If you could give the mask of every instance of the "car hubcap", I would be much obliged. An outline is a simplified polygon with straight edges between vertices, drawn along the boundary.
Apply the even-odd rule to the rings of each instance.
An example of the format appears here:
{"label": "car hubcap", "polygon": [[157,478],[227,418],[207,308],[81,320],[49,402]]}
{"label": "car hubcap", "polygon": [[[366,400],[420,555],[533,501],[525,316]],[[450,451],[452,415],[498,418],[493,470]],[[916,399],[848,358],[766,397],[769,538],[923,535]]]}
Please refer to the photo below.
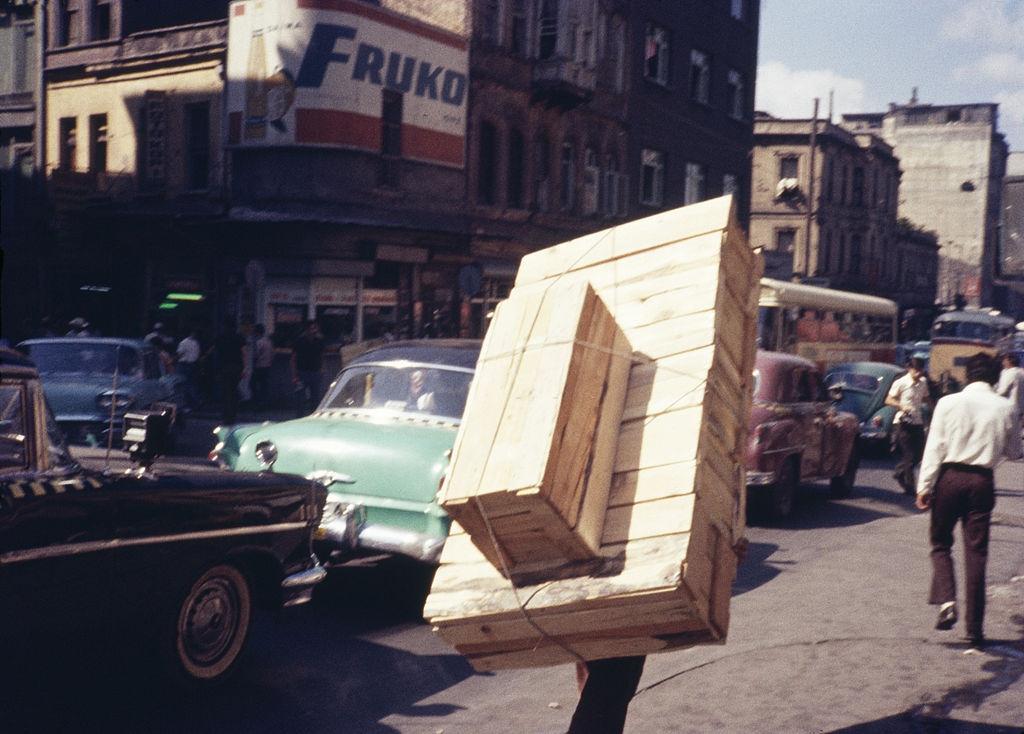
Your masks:
{"label": "car hubcap", "polygon": [[239,621],[239,600],[233,585],[227,579],[215,578],[207,581],[189,597],[179,630],[185,652],[189,658],[201,665],[207,665],[220,659],[233,641]]}

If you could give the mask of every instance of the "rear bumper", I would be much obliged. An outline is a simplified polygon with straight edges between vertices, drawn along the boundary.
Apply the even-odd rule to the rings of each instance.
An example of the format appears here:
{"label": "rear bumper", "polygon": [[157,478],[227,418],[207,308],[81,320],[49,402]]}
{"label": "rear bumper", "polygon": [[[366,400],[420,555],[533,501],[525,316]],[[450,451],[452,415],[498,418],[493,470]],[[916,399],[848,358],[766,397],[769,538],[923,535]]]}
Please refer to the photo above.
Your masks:
{"label": "rear bumper", "polygon": [[286,576],[281,583],[282,597],[282,605],[286,607],[303,604],[311,600],[314,587],[326,577],[326,572],[314,555],[311,559],[312,567]]}

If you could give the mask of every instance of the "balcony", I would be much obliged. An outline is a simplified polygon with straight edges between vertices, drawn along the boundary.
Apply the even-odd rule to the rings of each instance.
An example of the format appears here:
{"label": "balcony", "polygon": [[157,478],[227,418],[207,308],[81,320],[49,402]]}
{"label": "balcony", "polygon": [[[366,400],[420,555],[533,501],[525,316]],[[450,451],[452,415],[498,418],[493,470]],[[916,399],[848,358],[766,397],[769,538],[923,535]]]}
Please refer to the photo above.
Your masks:
{"label": "balcony", "polygon": [[589,101],[593,95],[596,85],[596,73],[594,69],[586,67],[583,63],[563,58],[551,58],[536,61],[534,65],[532,85],[534,98],[545,102],[550,106],[568,109]]}

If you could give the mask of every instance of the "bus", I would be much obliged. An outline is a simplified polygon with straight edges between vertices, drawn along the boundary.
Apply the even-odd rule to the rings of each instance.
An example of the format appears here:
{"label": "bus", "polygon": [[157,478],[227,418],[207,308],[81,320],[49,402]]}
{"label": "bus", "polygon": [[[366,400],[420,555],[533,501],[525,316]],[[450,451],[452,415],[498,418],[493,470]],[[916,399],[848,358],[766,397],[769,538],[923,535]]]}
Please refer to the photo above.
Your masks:
{"label": "bus", "polygon": [[933,323],[931,334],[931,352],[929,368],[930,377],[938,382],[944,394],[957,391],[963,386],[966,376],[965,362],[970,356],[979,352],[996,355],[1000,341],[1013,334],[1015,330],[1014,320],[998,312],[984,309],[966,309],[943,313],[937,317]]}
{"label": "bus", "polygon": [[894,300],[803,284],[763,278],[760,284],[758,324],[758,348],[800,355],[816,363],[823,369],[834,363],[868,361],[893,363],[896,351],[898,307]]}

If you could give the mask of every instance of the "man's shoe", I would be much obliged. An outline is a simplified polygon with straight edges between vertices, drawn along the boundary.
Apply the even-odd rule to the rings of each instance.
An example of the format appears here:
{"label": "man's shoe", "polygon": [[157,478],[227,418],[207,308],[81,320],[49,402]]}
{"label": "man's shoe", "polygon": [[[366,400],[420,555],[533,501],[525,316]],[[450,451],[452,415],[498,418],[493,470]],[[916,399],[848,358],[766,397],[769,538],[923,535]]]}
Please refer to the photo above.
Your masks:
{"label": "man's shoe", "polygon": [[987,641],[983,635],[970,635],[968,638],[968,646],[965,652],[980,652],[986,647]]}
{"label": "man's shoe", "polygon": [[946,631],[952,629],[955,625],[957,621],[957,612],[955,602],[946,602],[940,608],[936,624],[934,629]]}

